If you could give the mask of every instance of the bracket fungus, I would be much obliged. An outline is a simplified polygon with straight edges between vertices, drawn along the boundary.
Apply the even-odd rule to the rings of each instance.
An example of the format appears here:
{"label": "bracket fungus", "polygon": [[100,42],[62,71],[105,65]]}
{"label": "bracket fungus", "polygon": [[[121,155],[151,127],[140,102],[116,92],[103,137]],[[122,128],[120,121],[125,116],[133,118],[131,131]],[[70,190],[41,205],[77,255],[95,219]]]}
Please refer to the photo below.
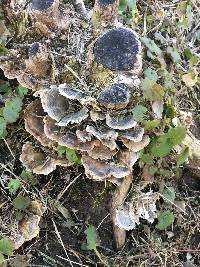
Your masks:
{"label": "bracket fungus", "polygon": [[[136,85],[142,65],[141,50],[141,44],[135,31],[126,27],[120,27],[117,21],[118,1],[112,0],[97,0],[93,9],[93,14],[90,21],[88,14],[77,14],[76,6],[82,1],[74,1],[75,8],[71,2],[55,0],[31,0],[24,8],[23,12],[27,13],[27,25],[31,25],[23,36],[23,41],[28,44],[28,53],[24,52],[23,46],[16,47],[11,38],[9,45],[15,53],[14,57],[11,52],[6,58],[0,58],[0,66],[8,78],[16,78],[20,84],[32,89],[38,99],[30,104],[25,111],[25,128],[44,148],[37,149],[30,143],[24,144],[22,151],[21,160],[24,166],[35,173],[47,175],[58,166],[71,166],[70,162],[56,157],[56,149],[58,145],[77,150],[80,155],[86,176],[91,179],[101,181],[109,180],[118,186],[113,196],[112,205],[112,220],[114,220],[117,208],[124,203],[132,180],[132,169],[138,158],[138,152],[148,145],[149,139],[144,133],[144,129],[133,118],[132,109],[137,101],[135,94],[138,88]],[[118,248],[123,245],[125,233],[114,226],[114,232]],[[11,11],[8,3],[7,10],[12,13],[17,4],[13,4]],[[83,13],[87,12],[82,2],[82,9]],[[16,31],[16,38],[21,38]],[[124,237],[119,242],[120,235]]]}
{"label": "bracket fungus", "polygon": [[140,218],[144,219],[151,223],[155,222],[154,221],[157,217],[156,210],[157,212],[156,206],[156,202],[159,198],[159,196],[157,193],[149,192],[144,194],[143,194],[126,203],[122,206],[117,209],[115,220],[115,224],[120,228],[127,230],[131,230],[135,228],[136,224],[140,224]]}
{"label": "bracket fungus", "polygon": [[122,84],[113,84],[111,88],[103,90],[99,95],[97,99],[97,102],[103,107],[105,107],[105,109],[112,109],[116,110],[125,108],[128,105],[130,98],[131,95],[129,89],[126,85]]}
{"label": "bracket fungus", "polygon": [[42,204],[36,201],[31,201],[27,214],[23,219],[19,221],[17,229],[17,232],[16,230],[11,234],[10,239],[13,241],[15,249],[17,249],[21,247],[24,243],[31,240],[39,235],[39,231],[40,229],[39,225],[41,218],[44,213],[46,209]]}
{"label": "bracket fungus", "polygon": [[55,37],[57,33],[68,28],[69,22],[67,18],[66,14],[61,13],[60,9],[59,8],[60,1],[58,0],[43,0],[45,1],[37,0],[32,0],[30,4],[29,11],[30,17],[31,15],[32,22],[37,31],[43,35],[47,37]]}
{"label": "bracket fungus", "polygon": [[28,53],[29,58],[25,61],[26,67],[26,71],[31,74],[35,76],[37,78],[41,78],[47,76],[50,70],[50,66],[51,66],[47,47],[37,42],[34,42],[30,47]]}
{"label": "bracket fungus", "polygon": [[23,164],[26,168],[27,170],[31,171],[36,174],[40,174],[47,175],[57,168],[56,167],[56,166],[60,166],[67,167],[72,165],[73,163],[66,160],[60,159],[56,159],[45,155],[45,154],[41,149],[37,150],[33,147],[31,143],[27,143],[23,145],[22,152],[20,159]]}
{"label": "bracket fungus", "polygon": [[117,28],[109,30],[99,37],[96,42],[94,46],[94,53],[95,59],[97,63],[101,64],[105,67],[113,71],[130,71],[134,74],[137,74],[141,69],[141,45],[136,33],[133,30],[122,27],[121,28]]}

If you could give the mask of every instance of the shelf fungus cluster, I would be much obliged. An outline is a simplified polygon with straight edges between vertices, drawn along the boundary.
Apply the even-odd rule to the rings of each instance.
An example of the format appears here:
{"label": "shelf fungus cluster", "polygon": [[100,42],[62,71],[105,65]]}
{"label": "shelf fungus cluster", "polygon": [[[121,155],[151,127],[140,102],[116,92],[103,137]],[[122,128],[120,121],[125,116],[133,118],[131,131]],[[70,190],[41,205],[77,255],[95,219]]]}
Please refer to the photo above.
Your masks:
{"label": "shelf fungus cluster", "polygon": [[46,209],[42,204],[36,201],[31,201],[31,202],[25,216],[24,217],[18,224],[18,225],[17,229],[13,229],[11,230],[11,234],[9,238],[13,243],[15,249],[17,249],[21,247],[25,242],[29,241],[38,236],[40,228],[39,225],[41,218],[44,213]]}
{"label": "shelf fungus cluster", "polygon": [[[84,5],[83,1],[74,1],[74,7],[66,1],[52,0],[41,1],[37,0],[32,0],[21,6],[21,10],[27,14],[28,25],[23,37],[27,45],[9,45],[10,51],[8,55],[0,58],[0,67],[8,78],[16,78],[19,83],[35,91],[36,100],[29,104],[25,111],[25,128],[43,147],[38,150],[30,143],[25,144],[22,151],[21,160],[26,168],[36,173],[47,174],[54,170],[57,165],[70,166],[69,162],[54,157],[55,152],[58,145],[74,149],[80,154],[82,163],[85,169],[85,173],[88,178],[98,181],[104,181],[108,180],[120,187],[124,186],[124,180],[128,177],[132,177],[132,169],[138,158],[139,152],[150,143],[149,137],[144,134],[144,129],[133,119],[132,110],[138,100],[138,76],[142,67],[141,44],[137,35],[134,31],[121,25],[117,20],[117,11],[118,1],[108,0],[97,0],[92,12],[88,12]],[[7,3],[3,9],[9,21],[11,15],[19,1],[12,1],[12,8]],[[127,194],[128,186],[124,193],[119,194],[112,206],[116,209],[121,205]],[[124,245],[120,243],[117,247]]]}

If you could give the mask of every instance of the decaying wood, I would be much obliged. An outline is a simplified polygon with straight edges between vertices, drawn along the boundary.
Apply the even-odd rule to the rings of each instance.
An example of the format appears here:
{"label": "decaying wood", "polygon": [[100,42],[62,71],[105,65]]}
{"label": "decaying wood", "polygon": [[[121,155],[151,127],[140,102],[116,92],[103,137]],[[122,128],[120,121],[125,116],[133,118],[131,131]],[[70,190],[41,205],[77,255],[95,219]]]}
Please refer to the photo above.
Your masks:
{"label": "decaying wood", "polygon": [[125,244],[126,236],[126,230],[122,229],[115,225],[115,221],[116,213],[117,208],[118,208],[123,205],[126,198],[131,185],[132,179],[132,173],[124,178],[122,184],[116,188],[116,190],[113,195],[111,205],[111,213],[113,224],[113,229],[114,237],[116,244],[116,248],[119,249]]}
{"label": "decaying wood", "polygon": [[186,136],[186,137],[183,142],[183,146],[184,145],[188,147],[189,147],[190,152],[192,156],[193,157],[197,159],[200,159],[200,140],[195,137],[193,133],[188,130]]}

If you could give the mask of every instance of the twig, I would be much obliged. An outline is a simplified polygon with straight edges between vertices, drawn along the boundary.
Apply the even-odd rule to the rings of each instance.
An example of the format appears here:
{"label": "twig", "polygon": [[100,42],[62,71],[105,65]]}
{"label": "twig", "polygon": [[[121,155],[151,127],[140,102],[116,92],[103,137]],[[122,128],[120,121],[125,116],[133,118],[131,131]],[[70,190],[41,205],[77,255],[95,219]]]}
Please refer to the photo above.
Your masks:
{"label": "twig", "polygon": [[111,215],[110,214],[109,212],[102,220],[99,224],[97,228],[95,229],[98,230],[107,217]]}
{"label": "twig", "polygon": [[65,63],[65,67],[72,73],[74,77],[78,79],[78,80],[83,86],[87,88],[87,86],[83,81],[73,69],[66,64]]}
{"label": "twig", "polygon": [[200,252],[200,250],[186,249],[178,249],[174,252],[179,252],[177,253],[181,252],[185,252],[198,253]]}
{"label": "twig", "polygon": [[56,234],[62,246],[68,260],[71,266],[73,267],[73,265],[69,257],[64,245],[59,232],[55,223],[53,219],[52,220],[55,230]]}
{"label": "twig", "polygon": [[[84,265],[84,264],[72,261],[70,262],[73,263],[82,267],[89,267],[89,265]],[[56,255],[57,257],[68,262],[69,262],[69,260],[65,258],[61,257],[63,256]]]}
{"label": "twig", "polygon": [[7,139],[3,139],[5,143],[11,154],[14,159],[16,159],[15,156],[12,151],[6,140]]}
{"label": "twig", "polygon": [[60,194],[59,192],[59,195],[57,197],[57,201],[60,200],[60,199],[68,189],[75,181],[76,183],[76,181],[82,174],[83,173],[80,174],[73,179],[65,188]]}

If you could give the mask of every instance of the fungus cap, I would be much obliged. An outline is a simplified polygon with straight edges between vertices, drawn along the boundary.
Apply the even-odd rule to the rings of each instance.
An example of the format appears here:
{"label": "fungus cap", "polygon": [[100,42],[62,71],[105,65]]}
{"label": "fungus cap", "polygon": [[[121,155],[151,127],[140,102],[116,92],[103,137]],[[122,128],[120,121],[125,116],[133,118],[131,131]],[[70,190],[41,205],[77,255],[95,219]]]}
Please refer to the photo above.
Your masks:
{"label": "fungus cap", "polygon": [[130,129],[136,126],[138,122],[134,121],[132,114],[123,113],[111,114],[108,113],[106,116],[106,123],[109,127],[114,129],[123,130]]}
{"label": "fungus cap", "polygon": [[97,63],[101,64],[105,67],[113,71],[128,71],[134,69],[134,67],[138,66],[138,61],[142,59],[140,58],[141,50],[141,44],[136,34],[133,30],[128,29],[124,27],[120,27],[122,28],[117,28],[109,30],[98,38],[94,46],[94,53],[95,59]]}
{"label": "fungus cap", "polygon": [[89,156],[84,154],[81,160],[83,165],[85,169],[85,174],[90,178],[101,181],[101,180],[105,180],[112,177],[118,178],[122,178],[130,174],[130,170],[128,167],[121,165],[117,165],[109,163],[94,159]]}
{"label": "fungus cap", "polygon": [[55,0],[33,0],[31,1],[32,9],[39,11],[45,11],[49,8],[54,4]]}
{"label": "fungus cap", "polygon": [[119,138],[120,137],[136,142],[142,141],[142,140],[144,133],[144,128],[140,127],[135,127],[135,128],[127,130],[124,130],[118,131]]}
{"label": "fungus cap", "polygon": [[141,150],[145,147],[150,143],[150,139],[148,135],[144,135],[141,141],[137,142],[132,141],[125,139],[126,140],[122,140],[124,145],[129,149],[134,152],[137,152]]}
{"label": "fungus cap", "polygon": [[61,95],[60,95],[58,90],[54,88],[50,89],[42,90],[40,93],[41,100],[44,111],[48,113],[49,116],[53,119],[57,121],[59,121],[65,116],[68,114],[69,104],[68,100],[64,97]]}
{"label": "fungus cap", "polygon": [[128,104],[130,99],[130,92],[128,88],[125,84],[115,84],[110,88],[106,89],[101,92],[97,99],[98,103],[108,109],[115,109],[117,110],[125,108]]}
{"label": "fungus cap", "polygon": [[46,136],[44,132],[44,124],[43,119],[45,115],[41,103],[39,99],[36,100],[29,104],[25,110],[25,128],[28,133],[29,133],[44,146],[49,146],[49,147],[53,146],[53,142],[48,138]]}

